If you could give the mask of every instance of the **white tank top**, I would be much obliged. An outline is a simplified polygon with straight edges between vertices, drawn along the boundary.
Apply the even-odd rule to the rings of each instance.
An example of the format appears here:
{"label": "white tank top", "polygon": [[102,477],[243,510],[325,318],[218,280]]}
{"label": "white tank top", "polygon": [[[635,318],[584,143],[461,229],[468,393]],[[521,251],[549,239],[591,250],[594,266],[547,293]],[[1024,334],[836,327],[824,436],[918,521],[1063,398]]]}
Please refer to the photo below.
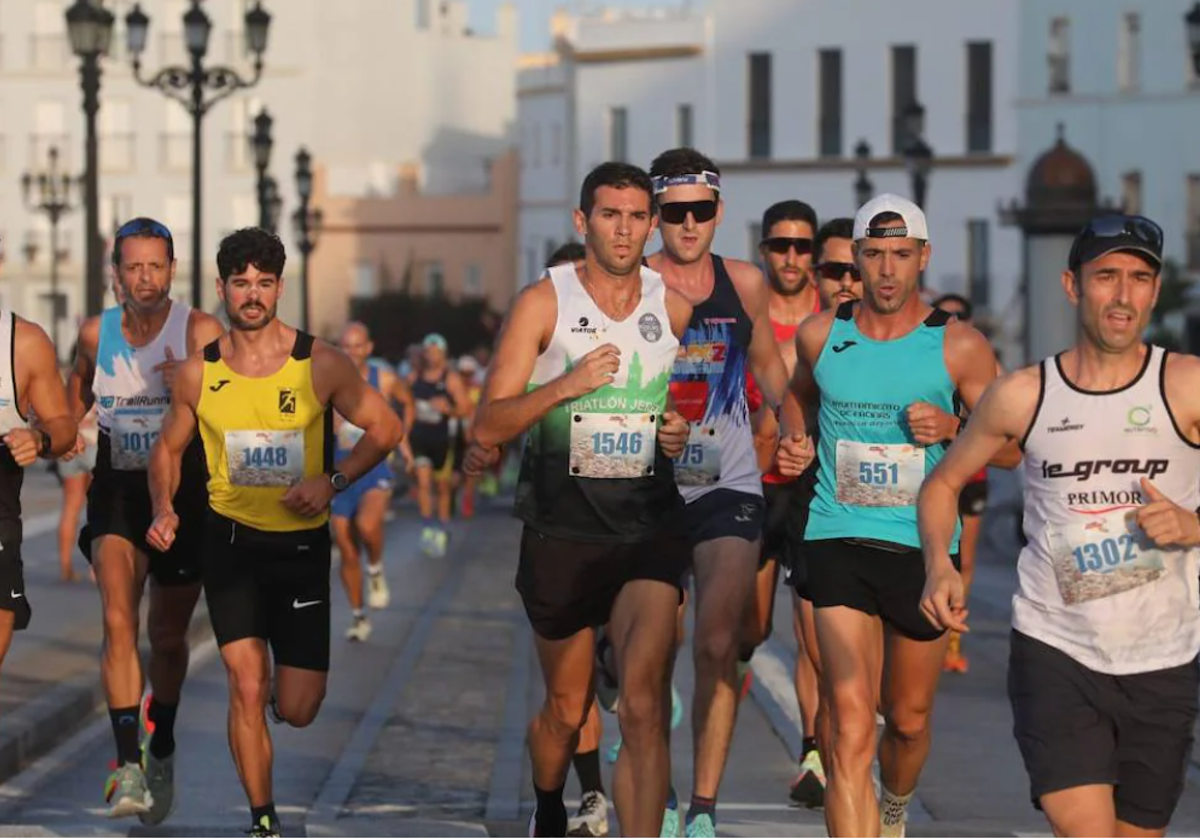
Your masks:
{"label": "white tank top", "polygon": [[129,344],[122,331],[122,307],[107,308],[101,315],[100,334],[93,385],[99,428],[111,438],[111,468],[119,470],[146,470],[151,446],[157,438],[170,400],[170,395],[161,373],[153,368],[167,360],[166,351],[169,346],[175,359],[181,361],[187,358],[187,330],[191,307],[172,301],[167,319],[157,336],[145,346],[136,348]]}
{"label": "white tank top", "polygon": [[1059,650],[1093,671],[1116,675],[1148,672],[1177,666],[1193,660],[1200,651],[1200,549],[1162,549],[1152,545],[1132,517],[1147,500],[1139,482],[1145,476],[1167,497],[1188,511],[1200,507],[1200,449],[1182,437],[1162,393],[1166,351],[1150,346],[1144,368],[1133,383],[1117,391],[1097,393],[1080,391],[1065,379],[1057,356],[1042,362],[1042,395],[1026,440],[1023,467],[1026,546],[1018,560],[1018,588],[1013,600],[1013,628]]}
{"label": "white tank top", "polygon": [[0,435],[6,434],[14,429],[27,428],[29,424],[20,411],[16,390],[15,359],[15,313],[5,309],[0,309]]}

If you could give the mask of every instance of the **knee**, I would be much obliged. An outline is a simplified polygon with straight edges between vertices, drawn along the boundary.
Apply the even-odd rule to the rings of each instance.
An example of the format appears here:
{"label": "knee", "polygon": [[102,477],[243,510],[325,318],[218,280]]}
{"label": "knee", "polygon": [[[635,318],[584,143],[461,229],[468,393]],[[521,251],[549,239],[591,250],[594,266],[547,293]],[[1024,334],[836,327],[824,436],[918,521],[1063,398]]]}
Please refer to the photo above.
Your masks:
{"label": "knee", "polygon": [[261,715],[270,697],[270,680],[265,673],[256,668],[236,668],[229,671],[231,707],[242,715]]}
{"label": "knee", "polygon": [[873,756],[876,737],[876,722],[875,711],[869,704],[858,699],[835,696],[830,720],[836,754],[842,762],[869,765]]}
{"label": "knee", "polygon": [[736,659],[740,642],[739,633],[731,627],[716,627],[697,631],[694,641],[694,657],[697,668],[719,668],[732,665]]}
{"label": "knee", "polygon": [[635,687],[623,687],[618,706],[618,718],[622,736],[624,742],[636,745],[664,735],[664,691],[653,686]]}
{"label": "knee", "polygon": [[908,744],[918,744],[928,737],[929,729],[930,709],[890,709],[885,711],[885,733],[890,739]]}
{"label": "knee", "polygon": [[302,728],[309,726],[316,718],[325,697],[325,689],[323,685],[319,690],[314,691],[302,697],[276,697],[276,708],[281,716],[291,727]]}
{"label": "knee", "polygon": [[152,654],[159,657],[178,658],[188,656],[188,644],[185,630],[181,628],[171,628],[169,629],[161,629],[151,634],[150,643]]}
{"label": "knee", "polygon": [[581,729],[586,719],[588,710],[587,697],[585,693],[564,693],[549,694],[544,705],[542,718],[544,723],[552,728],[558,737],[565,739],[571,737]]}
{"label": "knee", "polygon": [[138,632],[138,616],[134,611],[124,606],[120,606],[110,603],[105,605],[104,612],[104,628],[106,645],[110,647],[117,645],[123,647],[131,647],[135,645]]}

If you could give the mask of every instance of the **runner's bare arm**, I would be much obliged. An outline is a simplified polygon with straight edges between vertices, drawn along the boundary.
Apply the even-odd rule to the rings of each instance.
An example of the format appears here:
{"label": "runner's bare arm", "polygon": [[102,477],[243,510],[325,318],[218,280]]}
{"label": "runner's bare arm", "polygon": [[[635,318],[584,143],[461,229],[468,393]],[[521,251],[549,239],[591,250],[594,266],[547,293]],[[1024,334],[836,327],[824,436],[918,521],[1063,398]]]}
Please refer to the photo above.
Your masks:
{"label": "runner's bare arm", "polygon": [[187,351],[190,356],[202,351],[204,347],[221,337],[225,330],[221,322],[215,317],[205,312],[193,309],[189,316],[187,343]]}
{"label": "runner's bare arm", "polygon": [[196,434],[198,423],[196,414],[203,377],[203,360],[198,356],[181,362],[176,375],[168,408],[157,440],[152,447],[147,469],[152,508],[155,516],[173,513],[173,499],[179,486],[182,455]]}
{"label": "runner's bare arm", "polygon": [[816,363],[827,341],[832,328],[835,311],[831,310],[808,317],[799,327],[795,337],[796,361],[791,378],[790,389],[805,414],[806,428],[816,431],[818,428],[817,419],[820,397],[814,374]]}
{"label": "runner's bare arm", "polygon": [[451,416],[462,418],[469,417],[474,410],[463,377],[457,372],[452,370],[447,373],[446,380],[446,389],[451,399],[452,407]]}
{"label": "runner's bare arm", "polygon": [[396,448],[403,436],[402,423],[379,391],[369,385],[350,358],[341,351],[323,342],[315,342],[313,354],[313,383],[318,397],[329,404],[340,415],[352,424],[364,430],[364,433],[347,456],[335,465],[335,471],[343,473],[351,483],[368,472],[381,462]]}
{"label": "runner's bare arm", "polygon": [[664,304],[667,311],[672,332],[678,340],[683,338],[691,319],[693,308],[687,299],[673,289],[666,288],[664,298]]}
{"label": "runner's bare arm", "polygon": [[68,401],[72,414],[77,421],[81,420],[91,408],[94,402],[93,384],[98,350],[100,322],[98,315],[85,320],[80,328],[76,344],[76,354],[68,379],[67,387]]}
{"label": "runner's bare arm", "polygon": [[[977,330],[969,325],[956,321],[947,326],[946,353],[950,372],[967,413],[971,413],[980,401],[984,393],[1000,374],[1001,370],[991,343]],[[993,466],[1008,469],[1016,467],[1023,457],[1018,441],[1012,441],[998,451],[989,463]],[[953,440],[959,433],[959,425],[956,420],[949,438]]]}
{"label": "runner's bare arm", "polygon": [[[23,412],[28,416],[30,408],[36,417],[36,428],[50,437],[49,456],[57,457],[75,448],[77,433],[77,421],[71,413],[53,345],[41,327],[18,317],[15,321],[15,332],[13,340],[14,362],[17,380],[15,391],[18,400],[26,405]],[[18,455],[31,446],[30,464],[39,455],[38,450],[42,442],[40,432],[29,430],[15,430],[5,437],[5,442],[20,465],[27,466]]]}
{"label": "runner's bare arm", "polygon": [[1192,444],[1200,446],[1200,358],[1194,355],[1171,352],[1167,356],[1166,367],[1164,375],[1164,398],[1180,433]]}

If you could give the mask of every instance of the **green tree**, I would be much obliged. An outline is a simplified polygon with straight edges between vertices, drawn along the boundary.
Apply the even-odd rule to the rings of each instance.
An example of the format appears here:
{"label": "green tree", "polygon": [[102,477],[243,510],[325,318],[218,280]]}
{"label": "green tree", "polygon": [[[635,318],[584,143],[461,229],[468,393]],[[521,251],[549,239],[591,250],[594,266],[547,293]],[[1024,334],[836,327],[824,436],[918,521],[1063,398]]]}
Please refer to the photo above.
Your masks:
{"label": "green tree", "polygon": [[1194,281],[1187,278],[1173,260],[1166,260],[1163,264],[1161,275],[1161,288],[1157,305],[1151,317],[1151,322],[1147,335],[1147,340],[1171,350],[1181,350],[1183,344],[1182,337],[1165,323],[1167,316],[1185,309],[1189,300],[1189,291]]}

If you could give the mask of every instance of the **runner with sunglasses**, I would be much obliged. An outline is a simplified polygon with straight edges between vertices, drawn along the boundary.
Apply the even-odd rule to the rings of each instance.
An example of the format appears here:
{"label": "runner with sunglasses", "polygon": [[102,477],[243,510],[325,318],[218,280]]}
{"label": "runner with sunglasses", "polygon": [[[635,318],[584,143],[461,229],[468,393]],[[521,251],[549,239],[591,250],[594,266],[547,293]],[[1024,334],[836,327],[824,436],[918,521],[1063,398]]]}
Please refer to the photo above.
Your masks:
{"label": "runner with sunglasses", "polygon": [[[907,808],[929,749],[931,710],[945,650],[944,632],[931,626],[919,609],[925,577],[917,534],[916,497],[924,477],[942,457],[959,424],[954,413],[958,400],[972,409],[997,372],[988,340],[972,328],[921,302],[918,281],[931,256],[925,214],[911,201],[885,193],[859,208],[853,227],[855,261],[863,277],[863,298],[810,318],[797,330],[797,362],[793,386],[806,405],[819,410],[819,462],[816,494],[810,508],[804,550],[821,658],[821,682],[831,719],[831,743],[825,759],[830,771],[825,799],[826,825],[833,836],[903,836]],[[886,722],[879,752],[882,803],[876,803],[870,770],[875,753],[877,707],[881,708]]]}
{"label": "runner with sunglasses", "polygon": [[992,387],[956,444],[923,486],[920,498],[920,525],[928,577],[921,609],[935,626],[966,632],[965,586],[949,559],[960,491],[1000,448],[1019,442],[1024,449],[1025,528],[1030,540],[1018,560],[1008,681],[1016,738],[1030,778],[1031,799],[1045,814],[1056,836],[1163,836],[1184,788],[1193,744],[1200,680],[1196,660],[1200,647],[1200,613],[1195,605],[1200,574],[1200,485],[1200,359],[1143,343],[1162,285],[1162,230],[1145,217],[1112,215],[1095,219],[1075,238],[1061,282],[1077,313],[1077,338],[1073,348],[1005,377]]}
{"label": "runner with sunglasses", "polygon": [[[111,818],[137,815],[143,823],[155,825],[166,819],[174,803],[174,724],[189,658],[187,632],[201,588],[201,554],[207,498],[203,449],[197,440],[184,454],[175,501],[182,537],[170,550],[155,550],[144,539],[153,517],[147,474],[151,446],[159,435],[179,366],[224,331],[218,319],[170,298],[176,267],[172,234],[165,226],[149,218],[136,218],[117,230],[112,255],[114,282],[121,303],[82,323],[67,391],[76,420],[81,420],[95,403],[99,430],[96,464],[87,499],[87,522],[79,537],[79,548],[92,564],[103,608],[101,671],[117,754],[117,765],[104,788]],[[148,675],[153,694],[142,710],[142,729],[153,734],[139,746],[139,713],[145,681],[138,648],[139,607],[148,577],[151,585],[147,629],[150,648]]]}
{"label": "runner with sunglasses", "polygon": [[[695,691],[693,706],[694,775],[691,801],[687,817],[687,836],[715,837],[716,799],[736,721],[738,651],[744,614],[754,588],[765,509],[747,402],[746,368],[754,372],[769,410],[777,413],[786,400],[789,405],[782,436],[789,448],[783,457],[805,466],[811,459],[811,442],[802,437],[803,419],[794,400],[788,400],[787,375],[772,333],[762,272],[754,265],[712,254],[711,245],[722,211],[719,170],[711,160],[691,148],[664,151],[652,164],[663,249],[646,260],[649,267],[662,275],[667,287],[681,294],[695,308],[672,375],[671,391],[675,404],[691,425],[689,443],[676,463],[676,479],[686,504],[684,527],[692,545],[696,615],[694,639]],[[677,836],[679,828],[678,802],[672,790],[662,828],[664,835]]]}
{"label": "runner with sunglasses", "polygon": [[840,305],[848,301],[859,301],[862,297],[862,277],[854,260],[853,245],[853,218],[835,218],[825,223],[817,233],[814,258],[817,288],[822,310],[836,309]]}

